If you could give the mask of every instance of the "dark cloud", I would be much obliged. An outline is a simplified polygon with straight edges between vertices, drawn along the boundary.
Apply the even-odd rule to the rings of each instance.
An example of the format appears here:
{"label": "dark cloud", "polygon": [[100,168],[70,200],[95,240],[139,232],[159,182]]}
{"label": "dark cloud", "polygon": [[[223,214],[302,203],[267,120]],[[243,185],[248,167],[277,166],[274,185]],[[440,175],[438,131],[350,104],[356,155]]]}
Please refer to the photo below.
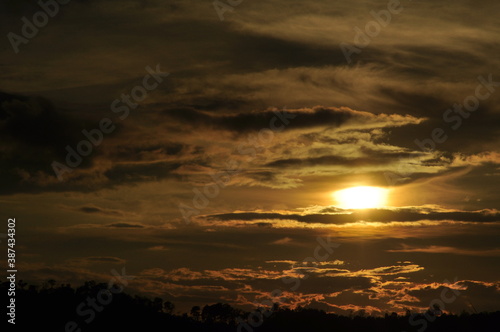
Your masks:
{"label": "dark cloud", "polygon": [[[31,97],[2,93],[0,97],[0,147],[3,152],[0,158],[3,164],[0,170],[2,185],[0,193],[5,194],[12,192],[31,192],[53,190],[58,191],[67,189],[66,184],[58,184],[51,164],[55,161],[64,162],[67,154],[66,145],[76,149],[77,143],[87,138],[81,133],[83,129],[91,130],[97,126],[100,119],[96,113],[88,114],[71,112],[55,108],[48,100],[37,97]],[[92,167],[94,159],[100,155],[99,149],[94,147],[92,154],[82,159],[79,168],[85,170]]]}
{"label": "dark cloud", "polygon": [[500,222],[500,213],[495,210],[489,210],[469,212],[470,211],[447,212],[425,211],[419,211],[419,209],[406,209],[402,208],[393,210],[377,209],[369,209],[345,213],[327,214],[308,214],[304,215],[294,214],[270,213],[259,212],[259,213],[252,212],[232,213],[210,215],[206,217],[209,220],[220,220],[224,221],[231,220],[242,221],[265,220],[293,220],[306,223],[338,224],[339,225],[363,221],[384,222],[393,222],[395,221],[408,222],[424,220],[446,221],[481,222],[483,223]]}
{"label": "dark cloud", "polygon": [[[76,142],[81,132],[84,119],[77,119],[76,117],[55,109],[53,105],[47,100],[42,98],[21,96],[3,93],[0,93],[0,120],[1,136],[4,148],[17,148],[27,150],[26,157],[31,155],[38,150],[46,154],[48,153],[53,156],[63,156],[64,144],[71,144]],[[37,154],[41,157],[40,153]]]}
{"label": "dark cloud", "polygon": [[89,214],[99,214],[109,216],[121,216],[124,214],[120,211],[108,209],[104,209],[99,207],[93,206],[84,206],[77,209],[80,211]]}
{"label": "dark cloud", "polygon": [[105,263],[123,264],[125,261],[122,259],[115,257],[86,257],[88,258],[84,258],[90,262]]}
{"label": "dark cloud", "polygon": [[361,148],[366,156],[358,158],[350,158],[342,156],[338,156],[330,155],[312,158],[308,158],[300,159],[296,158],[292,159],[286,159],[274,161],[264,166],[268,167],[287,168],[318,167],[332,165],[337,165],[349,167],[354,167],[374,165],[382,165],[392,163],[403,158],[417,157],[425,154],[413,153],[404,153],[380,151],[371,151]]}
{"label": "dark cloud", "polygon": [[234,115],[216,115],[200,111],[186,109],[180,110],[168,110],[164,111],[165,115],[182,122],[184,125],[192,127],[205,127],[232,131],[240,133],[243,132],[257,132],[262,129],[274,129],[277,127],[288,130],[319,127],[336,128],[351,122],[360,124],[371,123],[383,123],[383,126],[398,126],[410,123],[417,123],[422,120],[413,117],[394,115],[387,115],[383,114],[378,116],[370,113],[352,110],[348,108],[338,108],[316,107],[312,109],[296,110],[285,111],[289,114],[288,117],[280,110],[270,110],[261,112],[241,113]]}
{"label": "dark cloud", "polygon": [[146,145],[137,145],[133,146],[125,145],[118,146],[115,150],[111,151],[111,155],[109,157],[116,161],[153,161],[174,156],[180,156],[186,147],[182,143],[167,142],[166,143]]}
{"label": "dark cloud", "polygon": [[115,228],[144,228],[144,226],[142,225],[137,224],[123,223],[114,223],[106,226],[106,227]]}

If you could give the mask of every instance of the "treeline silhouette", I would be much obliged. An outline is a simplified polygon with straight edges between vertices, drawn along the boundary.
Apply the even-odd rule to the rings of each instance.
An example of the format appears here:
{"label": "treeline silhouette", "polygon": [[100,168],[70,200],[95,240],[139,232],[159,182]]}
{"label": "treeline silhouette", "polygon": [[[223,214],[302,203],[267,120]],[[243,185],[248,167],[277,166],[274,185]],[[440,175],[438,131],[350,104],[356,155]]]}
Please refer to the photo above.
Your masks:
{"label": "treeline silhouette", "polygon": [[[409,311],[405,315],[387,314],[383,317],[374,317],[361,313],[349,316],[330,314],[320,310],[301,308],[293,310],[281,308],[276,304],[271,308],[251,312],[247,312],[222,303],[193,307],[189,313],[175,313],[175,305],[160,298],[151,299],[146,297],[128,294],[121,289],[110,289],[108,284],[89,281],[76,289],[67,284],[56,286],[55,280],[49,280],[41,286],[28,285],[20,280],[16,288],[16,309],[15,330],[24,331],[65,331],[70,332],[99,331],[163,331],[188,332],[192,331],[215,332],[285,331],[290,332],[377,331],[391,332],[412,331],[426,332],[441,331],[500,331],[500,311],[470,314],[465,312],[459,315],[449,315],[436,310],[430,310],[425,314],[412,315]],[[9,283],[5,282],[0,285],[0,291],[7,295]],[[7,323],[8,316],[4,316],[4,322],[12,329],[13,325]]]}

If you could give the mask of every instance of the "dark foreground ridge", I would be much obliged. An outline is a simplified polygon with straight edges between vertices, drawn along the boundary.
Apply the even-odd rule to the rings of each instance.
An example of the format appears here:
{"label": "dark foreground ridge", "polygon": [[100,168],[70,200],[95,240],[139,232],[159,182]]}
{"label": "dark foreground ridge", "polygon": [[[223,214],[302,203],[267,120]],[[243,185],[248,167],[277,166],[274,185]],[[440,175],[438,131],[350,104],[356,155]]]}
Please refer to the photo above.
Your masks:
{"label": "dark foreground ridge", "polygon": [[[349,317],[326,313],[320,310],[299,308],[295,310],[283,309],[276,305],[271,310],[262,309],[262,313],[250,315],[254,319],[262,318],[262,322],[248,321],[249,313],[221,303],[192,308],[190,313],[175,314],[175,304],[158,298],[150,299],[145,297],[126,294],[120,288],[110,289],[107,284],[90,281],[75,289],[68,285],[55,286],[55,281],[51,280],[40,287],[25,284],[21,280],[16,291],[16,313],[15,326],[7,322],[9,317],[4,317],[3,326],[8,325],[7,331],[63,331],[68,332],[107,331],[160,331],[249,332],[285,331],[290,332],[377,331],[391,332],[412,331],[426,332],[441,331],[450,331],[496,332],[500,331],[500,312],[452,315],[441,313],[437,315],[430,311],[425,316],[421,314],[414,316],[409,312],[403,316],[392,313],[384,317],[358,316]],[[0,290],[5,295],[9,287],[8,283],[1,283]]]}

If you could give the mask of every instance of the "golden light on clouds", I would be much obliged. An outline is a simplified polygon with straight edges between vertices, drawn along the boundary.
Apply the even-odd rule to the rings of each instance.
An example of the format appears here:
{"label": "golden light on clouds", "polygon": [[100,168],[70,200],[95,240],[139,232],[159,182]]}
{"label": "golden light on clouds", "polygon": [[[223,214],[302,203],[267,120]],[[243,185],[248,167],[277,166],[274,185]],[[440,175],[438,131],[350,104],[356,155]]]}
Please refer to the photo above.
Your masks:
{"label": "golden light on clouds", "polygon": [[387,203],[388,189],[378,187],[364,186],[358,186],[337,191],[332,194],[338,206],[339,207],[345,209],[357,209],[376,208],[385,206]]}

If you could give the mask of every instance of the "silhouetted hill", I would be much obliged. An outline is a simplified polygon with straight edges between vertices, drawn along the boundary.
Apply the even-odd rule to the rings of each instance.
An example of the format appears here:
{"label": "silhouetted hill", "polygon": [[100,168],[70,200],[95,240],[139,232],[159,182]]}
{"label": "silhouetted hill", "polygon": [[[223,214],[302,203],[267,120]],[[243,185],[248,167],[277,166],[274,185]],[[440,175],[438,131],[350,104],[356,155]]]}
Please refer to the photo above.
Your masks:
{"label": "silhouetted hill", "polygon": [[[350,317],[328,314],[321,310],[299,308],[295,310],[283,309],[276,305],[272,309],[251,314],[222,303],[193,307],[189,314],[173,315],[175,307],[173,303],[157,298],[153,299],[125,294],[119,287],[109,289],[107,284],[100,284],[90,281],[75,289],[68,285],[55,286],[55,281],[50,280],[41,287],[30,286],[20,282],[16,291],[16,331],[76,331],[164,331],[249,332],[254,331],[265,332],[270,331],[296,332],[351,331],[417,331],[421,332],[450,331],[499,332],[500,312],[488,313],[434,316],[430,310],[427,315],[399,316],[394,313],[383,317],[358,316]],[[6,295],[9,283],[2,283],[0,287],[0,291]],[[9,325],[9,330],[13,330],[13,324],[3,323]]]}

